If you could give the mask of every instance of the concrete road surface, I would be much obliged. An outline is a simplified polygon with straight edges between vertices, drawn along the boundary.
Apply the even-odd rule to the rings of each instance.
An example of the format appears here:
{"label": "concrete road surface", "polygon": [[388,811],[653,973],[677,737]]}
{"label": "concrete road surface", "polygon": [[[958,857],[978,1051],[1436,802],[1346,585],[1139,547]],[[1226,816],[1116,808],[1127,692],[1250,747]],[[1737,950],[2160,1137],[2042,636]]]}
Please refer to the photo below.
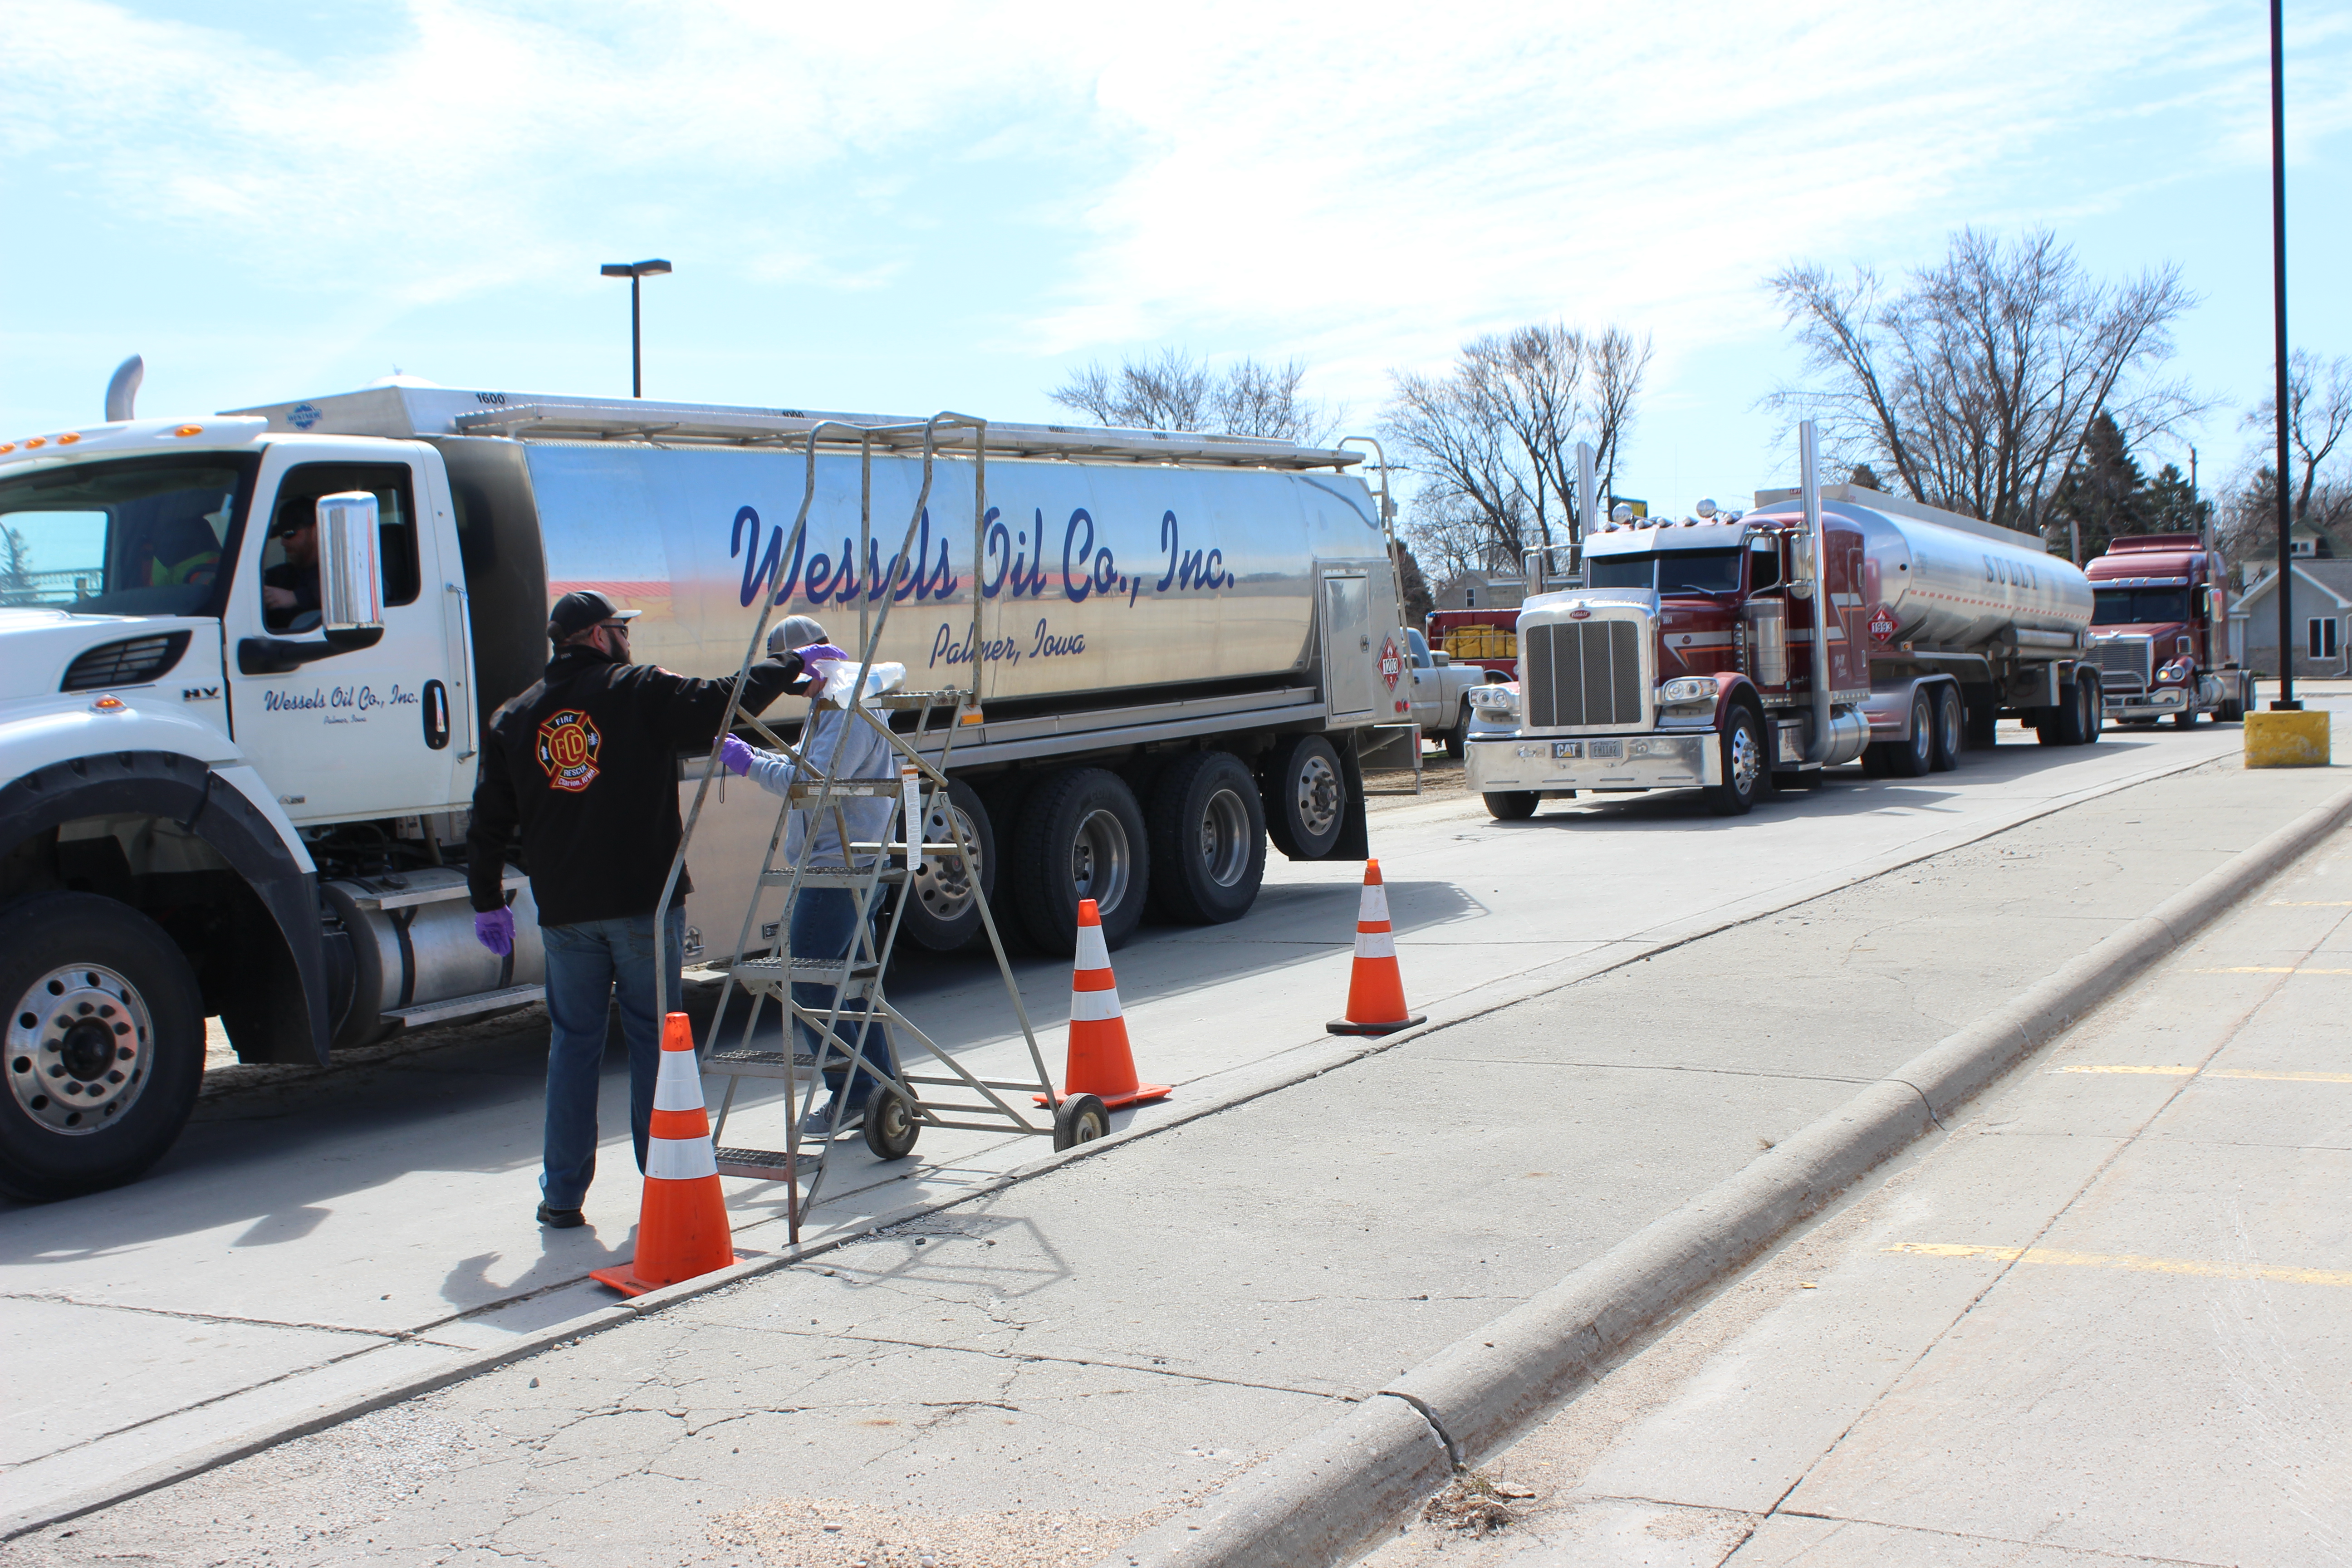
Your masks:
{"label": "concrete road surface", "polygon": [[[1461,1022],[1346,1068],[436,1394],[294,1443],[16,1545],[26,1562],[63,1562],[139,1544],[160,1560],[415,1560],[857,1562],[830,1547],[887,1537],[962,1544],[938,1562],[1067,1562],[1196,1496],[1626,1235],[2339,786],[2343,773],[2241,772],[2234,730],[2140,737],[2071,752],[2010,744],[1958,776],[1885,785],[1854,779],[1727,826],[1672,799],[1620,803],[1502,826],[1444,804],[1389,812],[1379,828],[1416,1005],[1451,1005]],[[490,1042],[374,1073],[362,1091],[310,1090],[314,1128],[213,1132],[138,1204],[135,1192],[8,1216],[9,1226],[58,1226],[13,1276],[53,1267],[83,1281],[7,1310],[50,1313],[61,1346],[101,1321],[131,1325],[147,1361],[110,1383],[63,1352],[21,1387],[17,1482],[82,1466],[84,1485],[239,1402],[258,1419],[284,1384],[325,1389],[352,1360],[441,1354],[596,1299],[565,1280],[625,1245],[626,1199],[593,1211],[611,1237],[513,1235],[529,1205],[532,1091],[520,1046]],[[1152,935],[1117,957],[1139,1050],[1188,1100],[1312,1068],[1343,979],[1352,880],[1344,868],[1284,868],[1259,913],[1232,928]],[[958,1186],[1034,1150],[978,1142],[904,1178],[873,1168],[832,1222]],[[313,1219],[274,1235],[254,1185],[281,1165],[308,1179]],[[304,1332],[362,1347],[258,1384],[234,1376]],[[79,1205],[121,1238],[68,1252],[59,1217]],[[534,1273],[552,1289],[467,1318],[446,1315]],[[90,1432],[89,1391],[147,1426]],[[445,1315],[421,1332],[390,1327],[420,1309],[406,1289]],[[1045,1011],[1063,977],[1039,966],[1025,977]],[[949,973],[930,995],[979,995],[976,978]],[[759,1217],[759,1189],[737,1189],[738,1211]]]}
{"label": "concrete road surface", "polygon": [[2352,1562],[2352,830],[2344,832],[2147,979],[2061,1038],[1895,1175],[1798,1236],[1487,1468],[1504,1489],[1528,1492],[1523,1523],[1481,1542],[1424,1524],[1368,1560],[1379,1568],[1577,1568],[1640,1563],[1664,1568],[1862,1568],[1865,1565],[2319,1564]]}

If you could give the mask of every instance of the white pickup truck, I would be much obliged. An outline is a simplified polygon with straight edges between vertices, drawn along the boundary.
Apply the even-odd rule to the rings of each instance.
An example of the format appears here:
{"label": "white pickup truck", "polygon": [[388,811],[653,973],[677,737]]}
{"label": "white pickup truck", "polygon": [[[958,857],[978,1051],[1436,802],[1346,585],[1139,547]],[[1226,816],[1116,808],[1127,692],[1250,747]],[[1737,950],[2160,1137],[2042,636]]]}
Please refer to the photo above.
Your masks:
{"label": "white pickup truck", "polygon": [[1472,713],[1468,692],[1475,686],[1498,679],[1475,666],[1454,666],[1445,651],[1433,651],[1420,630],[1407,630],[1411,665],[1410,698],[1412,718],[1426,739],[1444,742],[1448,757],[1462,759]]}

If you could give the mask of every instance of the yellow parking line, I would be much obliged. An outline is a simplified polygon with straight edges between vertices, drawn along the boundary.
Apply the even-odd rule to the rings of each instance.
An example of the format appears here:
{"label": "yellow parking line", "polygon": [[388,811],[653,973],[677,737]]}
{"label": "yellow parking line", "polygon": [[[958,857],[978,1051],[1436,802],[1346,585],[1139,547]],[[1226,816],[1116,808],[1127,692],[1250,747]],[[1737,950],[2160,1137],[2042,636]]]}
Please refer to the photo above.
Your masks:
{"label": "yellow parking line", "polygon": [[2352,968],[2331,968],[2281,966],[2231,966],[2227,967],[2198,969],[2192,973],[2210,974],[2271,974],[2352,975]]}
{"label": "yellow parking line", "polygon": [[1981,1258],[2053,1266],[2079,1267],[2230,1279],[2251,1279],[2334,1286],[2352,1286],[2352,1270],[2294,1268],[2210,1260],[2074,1252],[2043,1247],[2008,1247],[1949,1244],[1902,1243],[1883,1249],[1888,1253],[1948,1258]]}
{"label": "yellow parking line", "polygon": [[[2227,1068],[2206,1070],[2202,1075],[2209,1078],[2273,1081],[2352,1083],[2352,1073],[2301,1071],[2271,1071]],[[2197,1076],[2199,1068],[2184,1066],[2126,1065],[2064,1065],[2050,1070],[2057,1073]]]}

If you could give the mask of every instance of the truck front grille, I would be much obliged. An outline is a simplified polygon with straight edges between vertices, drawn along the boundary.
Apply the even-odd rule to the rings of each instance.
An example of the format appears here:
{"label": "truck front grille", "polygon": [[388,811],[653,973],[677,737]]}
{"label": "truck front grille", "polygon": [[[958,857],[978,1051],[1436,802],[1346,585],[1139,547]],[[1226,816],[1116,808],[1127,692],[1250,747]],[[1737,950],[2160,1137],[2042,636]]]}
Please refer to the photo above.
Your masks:
{"label": "truck front grille", "polygon": [[1534,729],[1639,725],[1643,719],[1642,626],[1630,620],[1595,620],[1580,623],[1542,625],[1523,628],[1521,672],[1527,723]]}
{"label": "truck front grille", "polygon": [[2090,647],[2091,661],[2101,672],[2105,686],[2135,685],[2142,689],[2148,686],[2152,678],[2152,639],[2145,637],[2120,637],[2093,641]]}

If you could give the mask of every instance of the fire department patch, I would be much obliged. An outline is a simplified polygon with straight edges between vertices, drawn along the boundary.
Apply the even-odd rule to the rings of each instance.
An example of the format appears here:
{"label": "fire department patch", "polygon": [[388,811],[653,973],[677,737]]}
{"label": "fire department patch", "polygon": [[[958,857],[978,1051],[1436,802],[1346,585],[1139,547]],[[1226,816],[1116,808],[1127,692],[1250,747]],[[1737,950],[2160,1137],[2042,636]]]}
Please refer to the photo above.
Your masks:
{"label": "fire department patch", "polygon": [[587,788],[600,773],[595,762],[601,747],[601,735],[586,714],[577,710],[564,710],[551,716],[538,728],[536,750],[541,767],[549,774],[550,787],[575,793]]}

